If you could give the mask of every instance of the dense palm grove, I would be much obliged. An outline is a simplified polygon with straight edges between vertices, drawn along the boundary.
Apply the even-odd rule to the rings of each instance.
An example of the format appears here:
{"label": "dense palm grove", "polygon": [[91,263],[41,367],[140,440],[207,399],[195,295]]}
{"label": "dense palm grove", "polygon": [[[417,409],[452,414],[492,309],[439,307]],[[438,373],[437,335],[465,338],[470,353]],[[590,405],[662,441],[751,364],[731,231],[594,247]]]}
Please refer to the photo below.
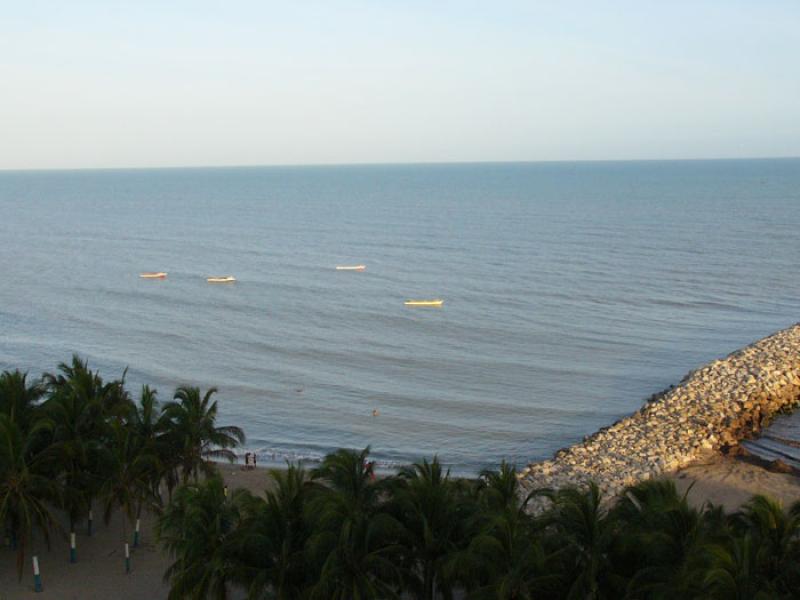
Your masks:
{"label": "dense palm grove", "polygon": [[87,523],[92,510],[97,508],[107,522],[114,511],[122,511],[122,536],[127,537],[127,525],[144,510],[160,510],[178,485],[214,473],[213,458],[236,458],[231,449],[245,440],[239,427],[216,427],[216,402],[212,401],[213,388],[203,395],[197,387],[179,387],[172,400],[159,407],[155,391],[144,385],[136,402],[125,388],[124,377],[107,383],[83,361],[74,356],[71,363],[59,365],[57,374],[45,374],[41,380],[32,380],[19,370],[0,373],[0,528],[4,528],[11,545],[17,550],[17,568],[21,577],[25,558],[34,535],[41,535],[47,543],[53,534],[64,535],[74,532],[79,523]]}
{"label": "dense palm grove", "polygon": [[[605,598],[798,598],[800,587],[800,501],[787,511],[770,499],[757,495],[737,513],[727,514],[719,507],[693,508],[669,481],[649,481],[631,488],[610,506],[594,488],[522,495],[514,469],[506,464],[473,480],[453,479],[436,459],[413,464],[391,477],[375,478],[368,451],[339,450],[327,456],[318,468],[308,471],[293,465],[270,474],[262,496],[238,488],[229,494],[210,459],[228,458],[244,437],[238,428],[216,426],[216,404],[196,388],[178,388],[172,401],[159,406],[154,391],[145,387],[135,402],[119,379],[107,385],[76,357],[56,374],[31,383],[21,372],[3,372],[0,381],[0,516],[17,548],[20,569],[34,529],[44,536],[58,531],[59,517],[73,529],[95,505],[108,516],[117,509],[130,521],[143,509],[158,512],[157,536],[172,558],[166,574],[173,598],[226,598],[234,592],[255,599],[362,600],[384,598],[446,599]],[[532,501],[547,506],[533,517],[528,509]]]}

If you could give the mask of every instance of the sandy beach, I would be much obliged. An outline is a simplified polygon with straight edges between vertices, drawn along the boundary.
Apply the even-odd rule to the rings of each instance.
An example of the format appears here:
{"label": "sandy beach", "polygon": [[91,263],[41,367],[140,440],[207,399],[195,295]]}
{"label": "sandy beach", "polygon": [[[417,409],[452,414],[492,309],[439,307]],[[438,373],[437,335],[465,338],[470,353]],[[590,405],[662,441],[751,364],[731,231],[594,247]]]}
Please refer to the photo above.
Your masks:
{"label": "sandy beach", "polygon": [[[0,600],[35,599],[81,600],[85,599],[104,600],[120,599],[151,600],[168,598],[169,587],[162,579],[170,558],[156,547],[152,530],[153,518],[150,514],[142,521],[142,542],[138,548],[132,549],[130,574],[125,574],[121,522],[118,513],[109,525],[96,522],[94,536],[86,537],[85,525],[80,527],[78,533],[78,562],[69,564],[69,550],[67,542],[60,538],[55,538],[49,551],[41,545],[37,549],[41,568],[44,591],[40,594],[34,593],[30,554],[26,557],[25,573],[21,582],[16,580],[14,553],[6,546],[0,548]],[[682,493],[691,487],[688,498],[693,505],[699,506],[708,501],[724,506],[727,511],[735,510],[756,493],[768,494],[788,505],[800,499],[800,476],[776,473],[742,459],[720,457],[706,463],[694,465],[670,475]],[[263,493],[268,484],[268,469],[246,470],[236,465],[224,465],[220,470],[230,488],[245,488],[254,493]]]}
{"label": "sandy beach", "polygon": [[762,494],[770,496],[780,501],[788,508],[793,502],[800,501],[800,478],[796,475],[771,472],[762,466],[740,458],[717,457],[708,462],[695,464],[670,475],[680,492],[689,491],[688,499],[692,505],[699,506],[708,501],[724,507],[726,511],[734,511],[756,494]]}
{"label": "sandy beach", "polygon": [[[30,551],[26,553],[25,570],[21,581],[17,580],[15,554],[7,545],[0,546],[0,600],[34,599],[75,600],[110,600],[114,599],[151,600],[167,598],[170,587],[163,581],[163,574],[169,563],[169,557],[156,546],[153,531],[154,516],[146,515],[142,520],[142,533],[140,547],[131,549],[131,574],[125,572],[121,517],[116,513],[109,524],[105,526],[96,508],[93,537],[87,537],[85,524],[80,525],[77,532],[77,563],[69,563],[69,544],[59,536],[53,537],[50,550],[41,542],[37,542],[36,551],[38,555],[43,584],[43,593],[34,593]],[[238,465],[222,465],[220,470],[230,488],[245,488],[254,493],[261,493],[268,485],[268,469],[242,470]],[[128,524],[129,539],[132,527]]]}

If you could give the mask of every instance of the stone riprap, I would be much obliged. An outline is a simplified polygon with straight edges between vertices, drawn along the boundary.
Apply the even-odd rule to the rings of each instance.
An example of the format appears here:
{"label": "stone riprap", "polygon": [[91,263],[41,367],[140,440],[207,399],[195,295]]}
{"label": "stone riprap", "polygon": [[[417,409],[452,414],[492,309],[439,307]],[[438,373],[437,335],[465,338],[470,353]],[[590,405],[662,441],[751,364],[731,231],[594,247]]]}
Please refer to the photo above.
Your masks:
{"label": "stone riprap", "polygon": [[568,486],[584,486],[593,480],[607,497],[613,497],[629,485],[679,469],[717,452],[735,448],[740,440],[756,436],[775,414],[795,406],[800,399],[800,323],[689,373],[678,385],[653,396],[637,412],[586,438],[583,442],[557,452],[551,460],[531,464],[518,473],[524,491],[546,488],[558,489]]}

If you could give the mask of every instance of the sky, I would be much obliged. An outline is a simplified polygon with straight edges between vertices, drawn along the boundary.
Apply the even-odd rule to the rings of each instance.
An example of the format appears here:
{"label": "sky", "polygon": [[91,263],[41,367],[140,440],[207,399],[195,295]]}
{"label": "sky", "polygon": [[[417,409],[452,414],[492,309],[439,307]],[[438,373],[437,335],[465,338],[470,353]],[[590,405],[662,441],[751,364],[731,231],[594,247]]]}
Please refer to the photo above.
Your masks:
{"label": "sky", "polygon": [[2,2],[0,13],[0,169],[93,168],[234,165],[713,158],[800,156],[800,1],[691,0],[472,2],[389,0],[304,2],[231,1],[45,2]]}

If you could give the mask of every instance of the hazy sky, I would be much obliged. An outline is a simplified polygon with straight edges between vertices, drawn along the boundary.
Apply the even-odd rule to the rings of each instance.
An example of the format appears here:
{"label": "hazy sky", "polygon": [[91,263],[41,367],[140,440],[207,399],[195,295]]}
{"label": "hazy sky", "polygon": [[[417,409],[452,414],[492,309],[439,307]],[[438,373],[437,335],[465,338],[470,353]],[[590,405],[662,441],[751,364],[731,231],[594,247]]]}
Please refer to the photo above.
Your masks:
{"label": "hazy sky", "polygon": [[724,0],[702,1],[468,2],[416,1],[148,2],[35,2],[5,2],[0,13],[0,168],[90,167],[460,161],[800,156],[800,1]]}

